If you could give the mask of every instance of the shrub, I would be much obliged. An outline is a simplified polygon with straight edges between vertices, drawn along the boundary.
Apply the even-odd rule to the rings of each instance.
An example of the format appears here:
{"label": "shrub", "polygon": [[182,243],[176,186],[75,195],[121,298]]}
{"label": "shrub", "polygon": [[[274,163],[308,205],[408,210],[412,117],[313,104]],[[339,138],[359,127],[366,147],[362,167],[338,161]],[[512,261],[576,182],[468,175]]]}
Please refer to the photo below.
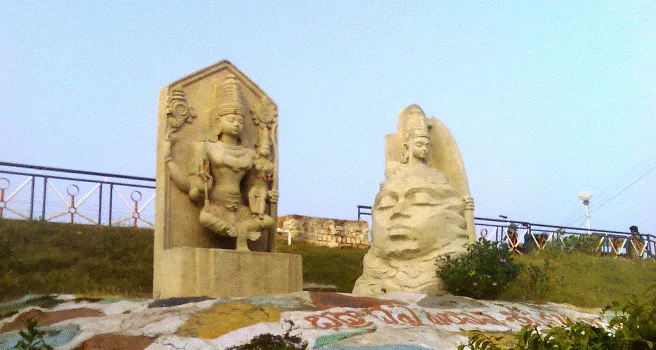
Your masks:
{"label": "shrub", "polygon": [[15,348],[23,350],[52,350],[53,348],[49,345],[44,342],[44,338],[45,332],[37,329],[38,322],[32,318],[26,320],[26,330],[19,331],[19,335],[21,339],[15,346]]}
{"label": "shrub", "polygon": [[564,242],[566,247],[566,251],[570,252],[573,251],[578,251],[584,253],[591,254],[595,254],[599,241],[601,237],[597,233],[592,235],[585,235],[571,236],[564,238]]}
{"label": "shrub", "polygon": [[[515,336],[517,343],[512,349],[526,350],[531,349],[653,349],[656,343],[656,306],[652,304],[642,304],[632,300],[622,309],[622,313],[617,314],[609,321],[609,330],[591,325],[583,322],[568,322],[562,327],[551,327],[543,334],[533,325],[524,326],[520,332]],[[490,337],[476,331],[469,339],[467,348],[478,350],[503,350],[498,344],[500,337]],[[458,350],[466,349],[466,345],[460,345]]]}
{"label": "shrub", "polygon": [[601,237],[599,234],[594,234],[588,235],[584,234],[574,235],[570,235],[561,239],[560,238],[566,234],[565,230],[561,229],[558,229],[555,234],[555,239],[548,246],[551,251],[578,252],[589,254],[595,254]]}
{"label": "shrub", "polygon": [[291,333],[294,329],[292,321],[286,321],[291,325],[284,335],[273,335],[269,333],[261,334],[255,337],[247,344],[229,348],[228,350],[288,350],[307,349],[308,343],[298,336],[291,335]]}
{"label": "shrub", "polygon": [[516,263],[512,257],[512,251],[506,243],[493,242],[482,239],[473,244],[467,246],[467,253],[453,258],[449,256],[438,258],[438,265],[439,269],[438,274],[444,283],[445,289],[453,294],[482,299],[492,299],[498,296],[506,287],[509,283],[518,277],[520,270],[520,265]]}

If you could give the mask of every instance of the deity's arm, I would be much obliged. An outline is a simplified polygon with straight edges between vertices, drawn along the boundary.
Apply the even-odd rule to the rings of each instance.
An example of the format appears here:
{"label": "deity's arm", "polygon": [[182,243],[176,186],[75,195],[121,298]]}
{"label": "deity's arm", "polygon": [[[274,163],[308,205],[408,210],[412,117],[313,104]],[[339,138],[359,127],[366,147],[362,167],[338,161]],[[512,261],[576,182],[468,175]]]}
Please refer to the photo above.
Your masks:
{"label": "deity's arm", "polygon": [[212,187],[212,179],[209,172],[209,164],[206,153],[204,150],[204,145],[200,142],[192,146],[191,158],[191,162],[185,162],[185,159],[180,160],[174,159],[170,151],[170,141],[167,141],[169,145],[167,145],[165,161],[170,178],[176,187],[183,192],[188,194],[193,201],[202,201],[205,196],[205,189]]}
{"label": "deity's arm", "polygon": [[190,185],[188,177],[184,174],[185,172],[181,170],[177,163],[176,163],[171,159],[167,159],[166,165],[171,179],[177,188],[188,194]]}
{"label": "deity's arm", "polygon": [[176,146],[177,144],[176,139],[167,133],[162,142],[162,151],[165,156],[164,159],[169,176],[177,188],[186,193],[188,193],[190,184],[188,177],[186,173],[178,164],[174,158],[172,150],[175,142]]}
{"label": "deity's arm", "polygon": [[207,153],[206,142],[208,141],[201,141],[196,143],[194,149],[194,158],[192,167],[188,173],[188,176],[190,184],[189,195],[191,200],[198,202],[203,201],[207,195],[207,191],[213,187],[213,178],[211,174],[211,167],[209,158]]}

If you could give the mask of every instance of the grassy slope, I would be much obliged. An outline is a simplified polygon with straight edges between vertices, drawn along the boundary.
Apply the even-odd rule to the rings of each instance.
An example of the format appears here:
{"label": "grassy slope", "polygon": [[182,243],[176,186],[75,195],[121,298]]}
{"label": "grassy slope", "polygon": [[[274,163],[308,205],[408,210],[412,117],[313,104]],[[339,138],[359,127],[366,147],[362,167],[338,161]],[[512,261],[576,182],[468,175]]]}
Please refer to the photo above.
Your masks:
{"label": "grassy slope", "polygon": [[[150,296],[152,285],[152,230],[81,225],[73,225],[0,219],[0,300],[17,297],[29,293],[67,293],[107,295]],[[551,254],[542,253],[516,257],[518,261],[524,265],[532,264],[549,271],[548,282],[531,283],[525,269],[518,280],[503,296],[506,300],[535,300],[535,291],[548,284],[543,300],[589,307],[602,307],[614,301],[622,301],[632,294],[640,294],[650,285],[656,283],[656,261],[616,259],[579,254]],[[335,285],[343,292],[350,292],[355,281],[362,273],[362,259],[366,251],[358,249],[331,249],[295,243],[288,247],[282,239],[277,246],[278,252],[303,255],[304,281]],[[550,260],[550,269],[544,267],[544,260]]]}
{"label": "grassy slope", "polygon": [[153,230],[53,223],[33,222],[18,220],[0,220],[0,300],[19,296],[29,293],[72,293],[114,295],[150,296],[152,288],[152,259],[153,253],[152,242]]}
{"label": "grassy slope", "polygon": [[277,252],[281,253],[298,254],[303,257],[303,278],[306,283],[310,282],[324,284],[331,284],[337,286],[340,292],[345,292],[350,293],[356,280],[362,273],[362,259],[368,250],[349,248],[329,248],[319,247],[298,243],[294,243],[290,246],[283,240],[278,240],[277,245]]}
{"label": "grassy slope", "polygon": [[[531,300],[530,296],[535,296],[535,290],[546,284],[547,288],[544,298],[537,298],[546,301],[572,304],[585,307],[603,307],[610,304],[614,301],[621,302],[626,300],[633,295],[640,296],[644,294],[648,288],[656,286],[656,261],[650,259],[646,260],[593,256],[581,253],[551,253],[546,251],[541,253],[516,256],[516,260],[524,266],[533,265],[549,273],[548,280],[531,284],[526,267],[522,272],[520,279],[510,287],[508,291],[504,294],[504,298],[512,300]],[[549,267],[544,266],[547,260]]]}

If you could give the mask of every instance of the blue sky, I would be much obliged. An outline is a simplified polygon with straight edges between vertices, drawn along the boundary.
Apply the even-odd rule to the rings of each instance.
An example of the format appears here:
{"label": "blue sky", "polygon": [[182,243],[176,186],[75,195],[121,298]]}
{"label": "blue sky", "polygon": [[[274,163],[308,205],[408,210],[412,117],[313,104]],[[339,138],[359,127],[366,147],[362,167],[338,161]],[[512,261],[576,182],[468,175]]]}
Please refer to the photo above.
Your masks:
{"label": "blue sky", "polygon": [[354,219],[357,204],[371,204],[384,174],[384,135],[395,132],[397,114],[404,106],[415,103],[447,125],[460,146],[476,207],[475,216],[496,217],[500,214],[522,221],[583,226],[583,207],[576,194],[585,190],[596,194],[591,198],[592,228],[627,230],[629,225],[639,225],[641,232],[656,234],[656,169],[656,135],[656,2],[473,2],[329,1],[193,2],[45,1],[36,3],[5,1],[0,4],[0,160],[13,162],[154,177],[158,91],[170,82],[226,58],[256,82],[279,105],[280,175],[280,215],[295,214]]}

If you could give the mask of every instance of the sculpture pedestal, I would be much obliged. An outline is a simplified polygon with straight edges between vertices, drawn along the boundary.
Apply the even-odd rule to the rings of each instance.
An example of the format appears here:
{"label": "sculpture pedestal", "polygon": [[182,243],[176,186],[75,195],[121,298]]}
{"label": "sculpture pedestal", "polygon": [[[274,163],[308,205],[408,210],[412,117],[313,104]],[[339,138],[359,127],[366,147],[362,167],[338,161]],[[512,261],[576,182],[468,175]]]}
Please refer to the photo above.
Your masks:
{"label": "sculpture pedestal", "polygon": [[161,256],[155,260],[154,288],[153,292],[154,298],[186,297],[190,296],[233,297],[288,293],[303,290],[302,271],[302,259],[300,255],[274,253],[201,248],[179,247],[159,251]]}

